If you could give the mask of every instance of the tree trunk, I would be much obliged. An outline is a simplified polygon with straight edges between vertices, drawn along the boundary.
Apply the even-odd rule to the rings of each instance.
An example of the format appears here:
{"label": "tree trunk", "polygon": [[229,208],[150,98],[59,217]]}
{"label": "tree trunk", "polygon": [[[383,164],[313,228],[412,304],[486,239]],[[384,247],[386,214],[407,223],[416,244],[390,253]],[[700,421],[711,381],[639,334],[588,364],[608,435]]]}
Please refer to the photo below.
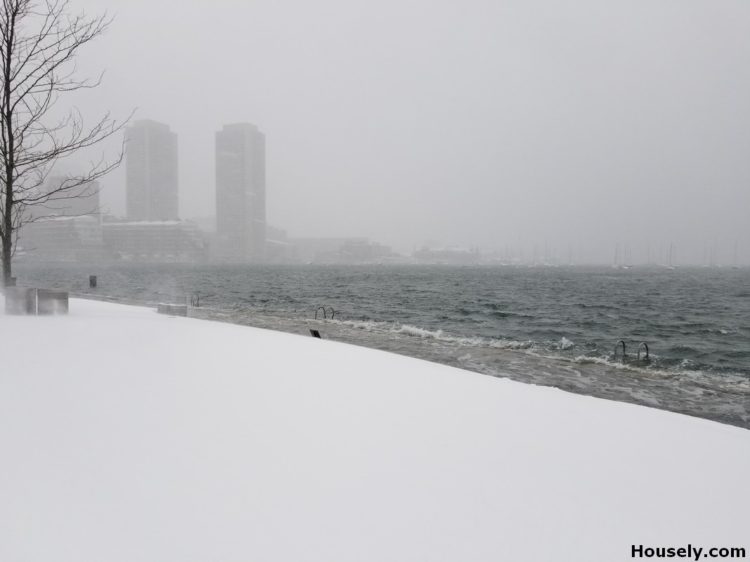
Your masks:
{"label": "tree trunk", "polygon": [[[12,273],[11,267],[13,244],[13,225],[11,212],[6,212],[2,218],[2,230],[3,234],[0,252],[2,257],[3,287],[9,286]],[[12,209],[13,201],[11,188],[6,185],[5,202],[5,209]]]}
{"label": "tree trunk", "polygon": [[[18,6],[11,6],[13,10],[12,14],[7,14],[4,22],[7,34],[3,55],[4,61],[3,90],[3,123],[4,127],[3,136],[3,158],[5,170],[4,186],[5,190],[4,212],[2,230],[2,247],[3,285],[8,287],[12,274],[11,263],[12,259],[13,239],[14,173],[15,175],[14,162],[15,154],[12,103],[12,57],[15,38],[16,10]],[[4,9],[8,9],[7,3]]]}
{"label": "tree trunk", "polygon": [[12,274],[11,265],[12,242],[9,240],[3,239],[2,244],[2,259],[3,281],[3,286],[9,286]]}

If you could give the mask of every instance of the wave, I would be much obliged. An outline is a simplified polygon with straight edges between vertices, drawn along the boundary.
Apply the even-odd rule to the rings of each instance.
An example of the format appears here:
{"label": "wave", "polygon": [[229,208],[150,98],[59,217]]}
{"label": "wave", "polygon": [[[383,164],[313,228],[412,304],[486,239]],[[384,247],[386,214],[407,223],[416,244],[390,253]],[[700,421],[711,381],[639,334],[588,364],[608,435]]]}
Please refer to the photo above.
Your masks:
{"label": "wave", "polygon": [[610,310],[616,310],[620,311],[622,308],[621,306],[606,304],[595,304],[581,303],[577,303],[573,306],[584,309],[592,309],[597,310],[595,309]]}
{"label": "wave", "polygon": [[[604,368],[627,372],[639,377],[666,380],[674,379],[687,381],[704,389],[750,395],[750,377],[742,373],[711,370],[686,358],[678,360],[651,353],[649,362],[629,357],[624,361],[614,359],[609,351],[606,355],[597,355],[595,343],[579,345],[564,336],[558,341],[540,342],[530,340],[522,341],[496,338],[456,336],[441,329],[433,330],[409,324],[380,322],[371,320],[359,321],[333,321],[357,329],[394,334],[411,338],[434,341],[463,348],[471,348],[515,352],[520,352],[540,360],[552,361],[564,369],[566,364],[587,365],[597,365]],[[472,358],[471,367],[490,374],[498,374],[498,370],[485,362],[488,357],[481,361]],[[582,347],[592,349],[593,354],[585,353],[571,356],[569,352]],[[465,354],[456,357],[466,365],[471,355]],[[697,351],[685,346],[676,346],[681,351]]]}
{"label": "wave", "polygon": [[524,318],[528,319],[535,318],[533,315],[516,312],[507,311],[507,305],[500,305],[496,303],[488,303],[483,305],[484,308],[488,310],[488,312],[478,312],[494,318]]}
{"label": "wave", "polygon": [[469,337],[450,334],[441,329],[433,330],[408,324],[393,323],[371,320],[333,320],[334,323],[362,330],[383,332],[439,341],[467,347],[482,347],[513,350],[520,349],[528,349],[535,344],[531,341],[519,341],[502,339],[486,338],[479,336]]}
{"label": "wave", "polygon": [[559,349],[564,350],[572,349],[575,345],[572,341],[563,336],[560,341],[558,345],[559,345]]}
{"label": "wave", "polygon": [[530,315],[498,310],[486,313],[486,315],[494,318],[498,318],[502,319],[507,318],[511,318],[530,319],[535,317]]}
{"label": "wave", "polygon": [[577,364],[595,364],[608,368],[626,371],[638,376],[650,378],[657,378],[665,380],[675,380],[688,381],[694,385],[707,390],[718,391],[750,396],[750,378],[741,373],[729,372],[718,373],[695,368],[695,364],[689,360],[684,360],[679,363],[680,369],[671,370],[656,367],[649,368],[642,363],[614,361],[608,358],[579,355],[572,360]]}

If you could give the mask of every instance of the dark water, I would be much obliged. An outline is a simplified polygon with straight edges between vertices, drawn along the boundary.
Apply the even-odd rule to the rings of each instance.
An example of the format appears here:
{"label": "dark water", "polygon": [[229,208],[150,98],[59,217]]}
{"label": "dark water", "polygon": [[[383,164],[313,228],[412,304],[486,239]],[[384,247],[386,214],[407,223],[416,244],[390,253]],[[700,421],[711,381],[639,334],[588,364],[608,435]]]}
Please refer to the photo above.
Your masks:
{"label": "dark water", "polygon": [[[199,293],[201,308],[192,310],[193,315],[300,333],[316,326],[325,337],[402,353],[485,373],[596,396],[644,404],[750,428],[750,269],[652,269],[399,266],[328,267],[318,266],[210,266],[142,265],[46,267],[26,265],[16,269],[20,283],[61,288],[136,303],[184,302],[188,295]],[[335,308],[335,320],[313,320],[316,308],[323,305]],[[635,355],[640,342],[648,342],[651,361],[637,361]],[[626,342],[626,361],[612,352],[620,339]],[[88,274],[98,274],[99,289],[88,289]]]}

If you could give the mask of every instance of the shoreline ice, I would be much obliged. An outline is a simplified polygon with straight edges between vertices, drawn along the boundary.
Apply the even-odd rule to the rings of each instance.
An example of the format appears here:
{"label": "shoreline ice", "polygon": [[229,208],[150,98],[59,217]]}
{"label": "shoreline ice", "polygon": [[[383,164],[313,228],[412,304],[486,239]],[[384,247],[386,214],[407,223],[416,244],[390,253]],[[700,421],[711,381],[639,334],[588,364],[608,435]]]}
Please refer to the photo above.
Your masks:
{"label": "shoreline ice", "polygon": [[0,437],[4,460],[0,465],[0,559],[29,561],[222,560],[472,560],[629,560],[632,545],[747,546],[746,507],[750,502],[750,431],[711,421],[519,383],[367,348],[225,323],[157,315],[152,309],[74,299],[69,317],[0,317],[0,336],[5,351],[0,379]]}

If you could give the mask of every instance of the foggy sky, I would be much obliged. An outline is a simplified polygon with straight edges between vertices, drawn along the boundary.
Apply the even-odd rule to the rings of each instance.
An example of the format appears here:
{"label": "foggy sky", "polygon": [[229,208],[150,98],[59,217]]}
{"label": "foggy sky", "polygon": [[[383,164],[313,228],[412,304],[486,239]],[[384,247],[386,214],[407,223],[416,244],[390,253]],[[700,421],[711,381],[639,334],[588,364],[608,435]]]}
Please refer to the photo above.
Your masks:
{"label": "foggy sky", "polygon": [[[287,229],[292,236],[368,236],[406,251],[429,240],[439,244],[523,249],[528,259],[536,245],[567,260],[611,262],[616,243],[629,248],[634,261],[644,260],[647,246],[656,255],[673,241],[679,261],[704,262],[709,248],[715,248],[716,262],[731,263],[736,243],[742,263],[750,260],[750,2],[739,1],[505,1],[339,0],[178,2],[165,0],[73,0],[91,16],[108,10],[116,19],[107,34],[84,50],[78,64],[82,75],[106,70],[103,86],[79,96],[76,103],[92,119],[107,109],[121,117],[137,106],[137,117],[167,122],[179,137],[181,217],[214,215],[214,133],[225,123],[248,121],[266,133],[268,222]],[[103,202],[118,214],[124,212],[124,167],[104,180]]]}

